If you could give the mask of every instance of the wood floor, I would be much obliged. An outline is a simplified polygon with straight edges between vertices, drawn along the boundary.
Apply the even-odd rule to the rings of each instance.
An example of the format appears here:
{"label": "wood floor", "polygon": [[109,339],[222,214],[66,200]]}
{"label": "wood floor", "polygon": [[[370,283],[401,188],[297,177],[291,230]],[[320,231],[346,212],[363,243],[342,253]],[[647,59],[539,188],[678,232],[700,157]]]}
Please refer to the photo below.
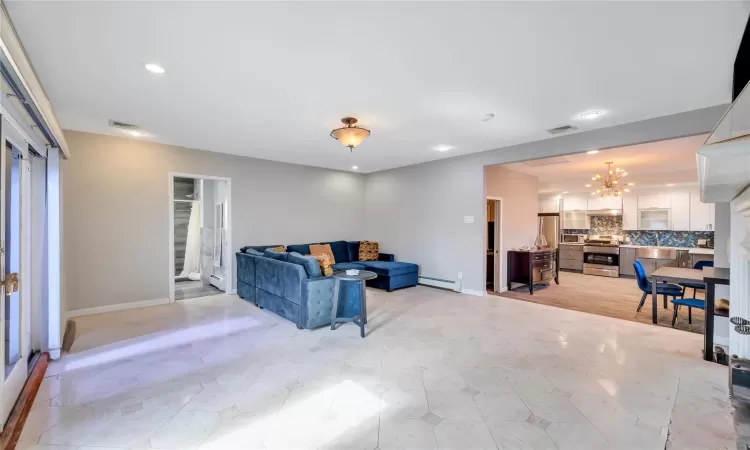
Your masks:
{"label": "wood floor", "polygon": [[[651,299],[650,295],[641,311],[636,317],[636,310],[642,295],[636,284],[636,280],[627,278],[610,278],[566,272],[560,272],[558,286],[553,282],[545,289],[535,290],[533,295],[528,294],[528,289],[516,291],[508,291],[498,295],[531,302],[637,322],[651,324]],[[704,330],[704,311],[692,309],[692,326],[688,325],[688,308],[680,308],[676,328],[702,334]],[[673,313],[672,304],[668,303],[669,310],[663,309],[663,299],[659,296],[658,315],[658,325],[670,327]],[[705,298],[700,290],[696,298]],[[692,297],[692,289],[688,294]]]}

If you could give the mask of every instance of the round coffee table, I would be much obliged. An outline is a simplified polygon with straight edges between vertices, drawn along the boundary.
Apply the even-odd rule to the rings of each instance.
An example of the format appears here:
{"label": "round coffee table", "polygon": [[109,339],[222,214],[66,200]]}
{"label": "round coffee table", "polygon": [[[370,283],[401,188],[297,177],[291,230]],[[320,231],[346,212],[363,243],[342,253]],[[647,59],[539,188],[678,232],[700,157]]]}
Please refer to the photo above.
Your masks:
{"label": "round coffee table", "polygon": [[[366,289],[365,281],[377,278],[377,274],[373,272],[364,270],[360,270],[357,275],[348,275],[345,271],[337,272],[332,275],[335,279],[334,286],[333,301],[331,317],[331,329],[335,331],[337,323],[353,322],[360,327],[360,334],[363,339],[365,336],[365,329],[364,327],[367,322],[366,297]],[[360,290],[360,314],[350,318],[341,318],[337,317],[339,301],[340,284],[341,280],[350,281],[355,281],[359,282]]]}

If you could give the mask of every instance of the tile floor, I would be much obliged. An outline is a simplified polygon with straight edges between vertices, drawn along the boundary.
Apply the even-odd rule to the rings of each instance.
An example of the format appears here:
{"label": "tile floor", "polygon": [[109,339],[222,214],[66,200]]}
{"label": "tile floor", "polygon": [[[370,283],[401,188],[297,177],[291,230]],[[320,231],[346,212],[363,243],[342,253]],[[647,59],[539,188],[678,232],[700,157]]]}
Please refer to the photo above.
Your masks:
{"label": "tile floor", "polygon": [[361,339],[352,323],[335,330],[298,331],[293,324],[232,296],[207,297],[154,307],[80,318],[79,338],[84,344],[51,365],[22,434],[20,449],[351,449],[553,449],[566,450],[727,449],[734,448],[732,420],[727,399],[727,368],[702,361],[700,335],[564,310],[500,297],[470,297],[422,287],[389,293],[368,289],[369,337]]}

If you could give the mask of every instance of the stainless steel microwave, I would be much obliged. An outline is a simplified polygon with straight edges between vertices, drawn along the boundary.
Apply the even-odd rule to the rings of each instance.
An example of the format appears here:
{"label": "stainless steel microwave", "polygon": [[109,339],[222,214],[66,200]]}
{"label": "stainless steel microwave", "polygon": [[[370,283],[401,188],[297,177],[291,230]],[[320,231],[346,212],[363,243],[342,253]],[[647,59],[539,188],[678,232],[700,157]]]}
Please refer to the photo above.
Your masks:
{"label": "stainless steel microwave", "polygon": [[585,240],[587,236],[583,234],[562,234],[562,239],[561,243],[581,243],[581,244],[585,243]]}

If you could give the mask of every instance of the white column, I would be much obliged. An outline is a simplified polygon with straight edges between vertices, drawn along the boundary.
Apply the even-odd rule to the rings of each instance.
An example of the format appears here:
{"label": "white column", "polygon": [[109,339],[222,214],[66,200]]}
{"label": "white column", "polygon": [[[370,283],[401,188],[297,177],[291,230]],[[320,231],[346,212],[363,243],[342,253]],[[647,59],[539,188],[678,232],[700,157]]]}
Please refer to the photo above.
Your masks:
{"label": "white column", "polygon": [[47,289],[48,311],[48,348],[52,359],[58,359],[61,355],[61,348],[64,311],[62,311],[61,272],[61,174],[60,167],[61,157],[59,149],[53,148],[48,151],[47,166],[47,259]]}

